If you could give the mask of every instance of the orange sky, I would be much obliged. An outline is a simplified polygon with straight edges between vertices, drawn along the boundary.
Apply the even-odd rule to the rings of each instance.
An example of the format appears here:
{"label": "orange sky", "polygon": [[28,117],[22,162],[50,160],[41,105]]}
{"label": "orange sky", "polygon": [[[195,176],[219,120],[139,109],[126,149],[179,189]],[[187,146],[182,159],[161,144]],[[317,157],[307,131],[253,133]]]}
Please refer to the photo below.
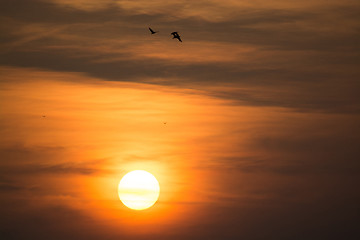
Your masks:
{"label": "orange sky", "polygon": [[[356,227],[358,203],[360,199],[355,183],[359,180],[359,108],[359,17],[356,13],[360,6],[357,1],[236,1],[129,1],[5,0],[1,11],[0,106],[0,214],[5,217],[0,222],[0,236],[9,239],[287,239],[339,239],[358,234]],[[151,208],[141,212],[128,209],[118,200],[117,187],[122,176],[135,169],[148,170],[159,180],[161,191],[159,201]],[[170,31],[179,31],[184,42],[171,39]],[[160,33],[153,35],[148,32],[149,25]]]}

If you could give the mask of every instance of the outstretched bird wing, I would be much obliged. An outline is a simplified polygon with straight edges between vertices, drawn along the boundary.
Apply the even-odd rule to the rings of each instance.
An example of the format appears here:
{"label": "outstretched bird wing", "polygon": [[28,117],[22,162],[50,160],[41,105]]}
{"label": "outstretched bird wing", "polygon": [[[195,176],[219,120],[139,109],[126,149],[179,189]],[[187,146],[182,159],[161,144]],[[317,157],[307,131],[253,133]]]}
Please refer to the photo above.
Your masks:
{"label": "outstretched bird wing", "polygon": [[151,33],[151,34],[155,34],[157,32],[153,30],[149,27],[149,29]]}

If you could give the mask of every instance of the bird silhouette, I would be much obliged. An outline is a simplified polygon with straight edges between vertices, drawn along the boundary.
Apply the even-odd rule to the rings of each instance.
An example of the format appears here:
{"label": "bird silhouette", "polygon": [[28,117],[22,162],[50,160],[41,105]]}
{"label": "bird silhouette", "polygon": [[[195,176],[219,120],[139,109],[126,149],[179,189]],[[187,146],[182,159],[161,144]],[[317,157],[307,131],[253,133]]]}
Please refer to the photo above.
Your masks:
{"label": "bird silhouette", "polygon": [[182,41],[178,33],[179,32],[172,32],[171,35],[173,35],[173,39],[175,39],[175,38],[179,40],[181,43]]}
{"label": "bird silhouette", "polygon": [[152,35],[153,34],[154,34],[158,32],[159,31],[156,31],[152,30],[149,26],[149,29]]}

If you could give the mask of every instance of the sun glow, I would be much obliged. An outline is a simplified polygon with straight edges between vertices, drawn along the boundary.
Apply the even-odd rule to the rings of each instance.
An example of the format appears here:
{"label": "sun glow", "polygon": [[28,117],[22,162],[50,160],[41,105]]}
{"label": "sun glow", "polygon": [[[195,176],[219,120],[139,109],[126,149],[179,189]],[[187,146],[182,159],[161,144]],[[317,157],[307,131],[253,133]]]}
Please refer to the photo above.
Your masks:
{"label": "sun glow", "polygon": [[158,181],[153,175],[148,172],[141,170],[136,170],[126,174],[121,180],[118,187],[118,193],[119,197],[123,204],[129,208],[136,210],[143,210],[153,206],[158,199],[160,191],[160,187]]}

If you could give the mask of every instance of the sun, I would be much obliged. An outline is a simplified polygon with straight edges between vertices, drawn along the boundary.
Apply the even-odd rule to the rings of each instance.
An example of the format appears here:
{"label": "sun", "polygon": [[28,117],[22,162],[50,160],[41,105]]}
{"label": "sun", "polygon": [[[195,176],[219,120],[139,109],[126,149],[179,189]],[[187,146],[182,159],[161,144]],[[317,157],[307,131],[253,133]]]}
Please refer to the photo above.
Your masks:
{"label": "sun", "polygon": [[141,170],[136,170],[128,173],[122,178],[119,184],[118,189],[118,194],[121,201],[125,206],[131,209],[138,210],[143,210],[148,208],[154,205],[158,199],[160,192],[160,188],[159,184],[157,180],[151,173]]}

